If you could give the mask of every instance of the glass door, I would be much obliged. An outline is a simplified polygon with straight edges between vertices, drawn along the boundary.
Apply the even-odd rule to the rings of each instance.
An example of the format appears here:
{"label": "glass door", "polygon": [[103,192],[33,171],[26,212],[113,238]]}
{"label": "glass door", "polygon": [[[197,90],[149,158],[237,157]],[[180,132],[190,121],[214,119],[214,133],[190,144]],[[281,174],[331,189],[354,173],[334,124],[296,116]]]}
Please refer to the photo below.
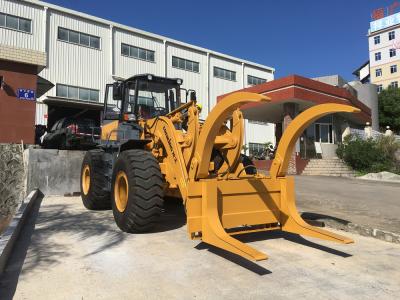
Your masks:
{"label": "glass door", "polygon": [[315,140],[316,142],[325,143],[334,143],[333,139],[332,128],[332,124],[322,123],[315,123]]}

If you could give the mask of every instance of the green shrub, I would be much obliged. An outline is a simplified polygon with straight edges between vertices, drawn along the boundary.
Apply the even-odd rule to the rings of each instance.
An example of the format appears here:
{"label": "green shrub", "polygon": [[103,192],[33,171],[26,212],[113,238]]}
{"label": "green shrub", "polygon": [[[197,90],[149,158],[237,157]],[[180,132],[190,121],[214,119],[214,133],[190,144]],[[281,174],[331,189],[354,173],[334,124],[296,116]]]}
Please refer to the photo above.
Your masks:
{"label": "green shrub", "polygon": [[343,144],[339,145],[337,151],[338,157],[342,159],[351,167],[355,170],[361,173],[377,172],[386,171],[398,173],[400,169],[395,159],[395,152],[400,148],[400,144],[392,137],[382,136],[375,140],[371,138],[366,140],[364,140],[356,136],[346,136]]}

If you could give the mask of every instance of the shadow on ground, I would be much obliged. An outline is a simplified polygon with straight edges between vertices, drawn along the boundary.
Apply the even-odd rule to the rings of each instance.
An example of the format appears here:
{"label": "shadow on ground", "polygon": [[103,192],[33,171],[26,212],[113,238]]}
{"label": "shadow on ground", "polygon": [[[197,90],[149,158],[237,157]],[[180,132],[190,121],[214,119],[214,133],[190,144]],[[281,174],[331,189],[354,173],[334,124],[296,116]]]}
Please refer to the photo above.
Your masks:
{"label": "shadow on ground", "polygon": [[[304,238],[299,235],[281,231],[275,231],[259,232],[246,234],[239,236],[235,236],[235,238],[244,243],[249,243],[257,241],[264,241],[274,239],[283,239],[305,246],[329,253],[333,255],[339,256],[345,258],[350,257],[353,255],[316,243],[315,243]],[[240,266],[261,276],[271,274],[271,271],[261,266],[256,263],[243,258],[242,257],[207,244],[205,243],[199,243],[195,248],[199,250],[207,250],[224,258]]]}
{"label": "shadow on ground", "polygon": [[[100,246],[84,256],[89,256],[117,246],[126,240],[131,235],[121,231],[115,223],[111,211],[89,211],[77,208],[76,203],[70,204],[51,204],[51,201],[40,208],[41,198],[32,209],[31,214],[21,232],[20,238],[17,242],[4,273],[0,278],[0,299],[11,299],[14,295],[20,273],[24,274],[33,271],[43,272],[56,264],[63,263],[63,259],[69,255],[71,248],[79,245],[72,244],[67,247],[54,239],[52,233],[63,234],[67,237],[76,235],[80,241],[95,237],[101,241]],[[352,255],[307,240],[297,235],[278,231],[273,232],[262,232],[243,235],[236,238],[245,243],[263,240],[282,238],[300,244],[343,257],[348,257]],[[177,229],[187,224],[184,208],[180,200],[176,199],[168,199],[165,203],[164,211],[159,224],[152,232],[163,232]],[[259,275],[266,275],[272,273],[267,269],[241,257],[201,242],[195,248],[200,250],[205,249]],[[29,255],[27,258],[28,248]]]}
{"label": "shadow on ground", "polygon": [[347,225],[352,222],[350,222],[350,221],[335,217],[323,214],[310,212],[303,212],[301,215],[302,218],[306,220],[317,221],[333,221],[338,223],[342,225]]}
{"label": "shadow on ground", "polygon": [[[13,254],[11,255],[4,273],[0,277],[0,299],[12,299],[15,292],[19,276],[32,271],[44,272],[56,264],[63,263],[63,259],[69,255],[71,248],[80,245],[67,245],[58,243],[53,237],[53,233],[62,234],[69,236],[78,236],[78,240],[85,240],[89,238],[96,237],[102,241],[100,246],[85,256],[92,255],[114,247],[122,243],[125,239],[129,238],[130,234],[122,232],[115,223],[111,211],[98,211],[76,210],[76,203],[72,204],[46,204],[41,207],[42,199],[38,199],[21,231],[20,236],[15,245]],[[181,203],[176,200],[167,200],[165,204],[160,223],[152,232],[162,232],[176,229],[185,225],[186,221],[184,209]],[[29,255],[27,255],[29,248]]]}

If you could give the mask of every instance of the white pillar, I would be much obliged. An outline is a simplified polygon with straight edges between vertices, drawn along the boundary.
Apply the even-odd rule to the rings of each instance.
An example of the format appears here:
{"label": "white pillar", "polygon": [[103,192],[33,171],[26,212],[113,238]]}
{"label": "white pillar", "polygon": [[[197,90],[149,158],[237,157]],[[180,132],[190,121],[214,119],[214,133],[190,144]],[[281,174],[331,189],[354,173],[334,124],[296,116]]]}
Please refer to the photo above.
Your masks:
{"label": "white pillar", "polygon": [[365,127],[364,129],[365,135],[367,138],[371,138],[372,136],[372,127],[371,127],[369,122],[367,122]]}

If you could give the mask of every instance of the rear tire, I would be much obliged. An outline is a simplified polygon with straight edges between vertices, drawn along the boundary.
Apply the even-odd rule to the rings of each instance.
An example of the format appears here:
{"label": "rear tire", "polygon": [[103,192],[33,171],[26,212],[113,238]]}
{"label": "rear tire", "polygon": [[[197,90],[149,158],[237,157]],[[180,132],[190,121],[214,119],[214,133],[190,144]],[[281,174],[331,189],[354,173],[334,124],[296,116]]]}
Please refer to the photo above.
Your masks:
{"label": "rear tire", "polygon": [[108,190],[110,176],[106,174],[110,173],[104,150],[95,149],[93,150],[87,151],[83,160],[81,172],[81,182],[80,186],[81,190],[81,197],[85,207],[90,210],[103,210],[111,208],[110,193]]}
{"label": "rear tire", "polygon": [[162,211],[163,203],[163,179],[158,162],[150,152],[138,148],[133,150],[127,150],[121,153],[118,158],[115,165],[112,178],[112,189],[111,193],[113,214],[118,227],[125,232],[148,232],[156,225]]}

